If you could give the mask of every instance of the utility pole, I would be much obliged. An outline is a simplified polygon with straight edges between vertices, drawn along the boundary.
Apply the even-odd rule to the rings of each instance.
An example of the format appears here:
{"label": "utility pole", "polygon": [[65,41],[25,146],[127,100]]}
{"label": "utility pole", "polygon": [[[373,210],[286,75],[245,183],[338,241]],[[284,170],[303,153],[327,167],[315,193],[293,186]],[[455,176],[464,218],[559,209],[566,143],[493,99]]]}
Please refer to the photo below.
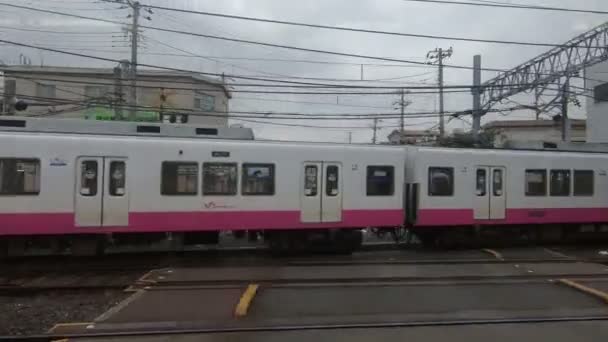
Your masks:
{"label": "utility pole", "polygon": [[440,138],[445,136],[444,108],[444,100],[443,77],[443,60],[452,56],[453,50],[451,46],[447,51],[441,48],[437,48],[427,53],[427,58],[430,64],[437,62],[439,67],[438,74],[439,100],[439,124]]}
{"label": "utility pole", "polygon": [[348,144],[352,144],[352,132],[348,132]]}
{"label": "utility pole", "polygon": [[132,18],[131,37],[131,57],[130,80],[130,84],[129,103],[130,107],[129,112],[129,120],[133,122],[136,118],[137,94],[137,68],[138,46],[139,19],[141,6],[139,1],[129,2],[129,4],[133,10]]}
{"label": "utility pole", "polygon": [[122,107],[123,97],[123,86],[122,88],[123,71],[120,65],[114,68],[114,76],[115,80],[114,89],[115,96],[114,111],[114,116],[116,121],[121,121],[123,117]]}
{"label": "utility pole", "polygon": [[405,129],[405,108],[412,104],[412,101],[408,100],[405,99],[405,96],[406,92],[402,88],[399,93],[400,95],[400,100],[394,102],[394,105],[398,106],[400,110],[400,143],[402,140],[404,135]]}
{"label": "utility pole", "polygon": [[15,115],[15,111],[16,111],[15,107],[16,85],[16,80],[7,80],[5,74],[4,88],[3,111],[0,115]]}
{"label": "utility pole", "polygon": [[570,121],[568,115],[569,93],[569,78],[567,78],[564,84],[561,92],[562,108],[562,118],[561,122],[562,126],[561,129],[562,137],[562,141],[567,142],[571,142]]}
{"label": "utility pole", "polygon": [[377,142],[377,138],[378,122],[381,120],[377,118],[374,118],[373,121],[373,133],[372,144],[376,144]]}
{"label": "utility pole", "polygon": [[472,90],[473,98],[473,109],[472,116],[473,120],[472,127],[472,131],[473,141],[477,142],[479,138],[479,133],[481,125],[481,95],[482,91],[480,85],[481,87],[481,55],[475,55],[473,61],[473,86]]}

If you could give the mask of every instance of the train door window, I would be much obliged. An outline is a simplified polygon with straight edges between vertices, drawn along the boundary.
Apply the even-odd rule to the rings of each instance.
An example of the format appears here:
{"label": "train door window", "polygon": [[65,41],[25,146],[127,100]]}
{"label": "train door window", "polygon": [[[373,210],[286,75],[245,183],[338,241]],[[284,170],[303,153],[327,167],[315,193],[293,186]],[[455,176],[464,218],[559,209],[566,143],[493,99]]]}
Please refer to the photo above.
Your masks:
{"label": "train door window", "polygon": [[275,164],[243,164],[242,179],[242,195],[274,195],[275,191]]}
{"label": "train door window", "polygon": [[40,191],[40,161],[35,159],[0,159],[0,195],[37,195]]}
{"label": "train door window", "polygon": [[571,170],[551,170],[550,181],[550,196],[570,196],[570,186]]}
{"label": "train door window", "polygon": [[546,196],[547,180],[547,170],[540,170],[525,170],[525,192],[526,196]]}
{"label": "train door window", "polygon": [[110,173],[109,192],[111,196],[120,197],[125,196],[126,180],[126,166],[125,162],[119,161],[112,161],[110,164]]}
{"label": "train door window", "polygon": [[304,186],[305,192],[305,196],[309,197],[313,197],[317,195],[318,191],[317,187],[318,183],[318,167],[315,165],[307,165],[305,168],[305,182]]}
{"label": "train door window", "polygon": [[503,192],[503,170],[499,169],[494,169],[493,172],[493,195],[498,197],[502,196]]}
{"label": "train door window", "polygon": [[162,162],[161,183],[161,195],[197,195],[198,191],[198,163],[194,162]]}
{"label": "train door window", "polygon": [[98,191],[98,183],[99,171],[98,162],[93,160],[86,160],[82,161],[81,168],[81,176],[80,195],[89,197],[96,196]]}
{"label": "train door window", "polygon": [[486,170],[484,169],[477,169],[476,176],[476,192],[477,196],[481,197],[486,196],[487,190],[487,179]]}
{"label": "train door window", "polygon": [[339,195],[339,170],[338,166],[332,165],[327,167],[326,172],[326,195],[332,197]]}
{"label": "train door window", "polygon": [[594,170],[574,170],[574,179],[573,196],[593,196],[594,192]]}
{"label": "train door window", "polygon": [[454,168],[438,167],[429,167],[429,185],[428,192],[429,196],[453,196],[454,188]]}
{"label": "train door window", "polygon": [[203,195],[236,195],[237,191],[237,169],[238,167],[236,163],[203,163]]}
{"label": "train door window", "polygon": [[394,193],[394,166],[367,166],[367,179],[366,190],[367,196],[392,196]]}

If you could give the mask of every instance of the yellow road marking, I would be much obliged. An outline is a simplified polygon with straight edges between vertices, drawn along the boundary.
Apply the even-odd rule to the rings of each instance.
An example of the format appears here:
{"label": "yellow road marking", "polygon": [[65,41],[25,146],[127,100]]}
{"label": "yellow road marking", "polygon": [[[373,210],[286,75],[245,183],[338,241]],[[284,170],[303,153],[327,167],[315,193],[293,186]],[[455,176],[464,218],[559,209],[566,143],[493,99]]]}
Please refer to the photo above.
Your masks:
{"label": "yellow road marking", "polygon": [[237,318],[240,317],[246,316],[251,303],[257,292],[259,285],[257,284],[250,284],[247,288],[243,293],[235,309],[234,313]]}
{"label": "yellow road marking", "polygon": [[492,255],[497,259],[500,260],[504,260],[503,256],[498,252],[494,250],[490,249],[483,249],[481,250]]}
{"label": "yellow road marking", "polygon": [[604,292],[588,286],[586,286],[577,282],[571,280],[565,279],[560,279],[559,282],[568,286],[576,289],[585,293],[596,297],[608,303],[608,293]]}
{"label": "yellow road marking", "polygon": [[66,338],[66,339],[53,340],[50,342],[67,342],[70,340]]}

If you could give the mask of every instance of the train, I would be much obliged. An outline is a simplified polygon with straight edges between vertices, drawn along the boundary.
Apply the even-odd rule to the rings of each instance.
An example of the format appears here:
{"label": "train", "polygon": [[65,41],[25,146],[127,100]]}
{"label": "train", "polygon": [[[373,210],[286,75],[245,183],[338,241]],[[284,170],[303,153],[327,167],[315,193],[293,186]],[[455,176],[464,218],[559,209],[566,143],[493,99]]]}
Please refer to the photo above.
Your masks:
{"label": "train", "polygon": [[67,240],[73,250],[85,253],[99,253],[107,242],[133,242],[170,236],[181,244],[216,244],[222,232],[249,232],[263,237],[273,251],[305,250],[317,246],[344,252],[354,251],[362,245],[362,230],[372,228],[382,230],[406,229],[425,244],[434,245],[454,238],[471,239],[485,232],[510,231],[536,240],[561,239],[570,232],[604,233],[608,231],[608,155],[600,153],[485,149],[463,149],[413,146],[367,145],[267,141],[237,138],[226,129],[224,139],[217,129],[182,127],[200,134],[163,134],[168,124],[78,122],[67,119],[0,118],[0,246],[5,254],[21,250],[34,240],[61,247]]}

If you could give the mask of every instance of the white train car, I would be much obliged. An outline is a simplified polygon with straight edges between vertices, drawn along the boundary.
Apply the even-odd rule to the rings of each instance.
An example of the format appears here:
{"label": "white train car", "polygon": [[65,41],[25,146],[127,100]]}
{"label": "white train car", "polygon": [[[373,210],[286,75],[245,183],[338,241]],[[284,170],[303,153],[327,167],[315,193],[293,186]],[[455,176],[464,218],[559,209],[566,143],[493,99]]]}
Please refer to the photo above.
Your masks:
{"label": "white train car", "polygon": [[[285,244],[295,243],[290,236],[307,239],[307,232],[320,232],[334,237],[336,232],[353,232],[366,227],[397,227],[404,223],[403,184],[404,157],[402,149],[394,147],[234,140],[221,140],[100,134],[46,133],[18,131],[0,131],[0,238],[39,236],[72,236],[117,234],[176,233],[195,233],[245,230],[276,231]],[[299,234],[281,234],[295,231]]]}
{"label": "white train car", "polygon": [[601,230],[608,221],[608,154],[599,153],[508,150],[461,149],[409,147],[406,152],[406,208],[408,224],[425,238],[432,240],[450,228],[482,226],[503,227],[532,227],[536,231],[541,228],[549,230],[545,234],[554,233],[563,227],[584,227]]}

